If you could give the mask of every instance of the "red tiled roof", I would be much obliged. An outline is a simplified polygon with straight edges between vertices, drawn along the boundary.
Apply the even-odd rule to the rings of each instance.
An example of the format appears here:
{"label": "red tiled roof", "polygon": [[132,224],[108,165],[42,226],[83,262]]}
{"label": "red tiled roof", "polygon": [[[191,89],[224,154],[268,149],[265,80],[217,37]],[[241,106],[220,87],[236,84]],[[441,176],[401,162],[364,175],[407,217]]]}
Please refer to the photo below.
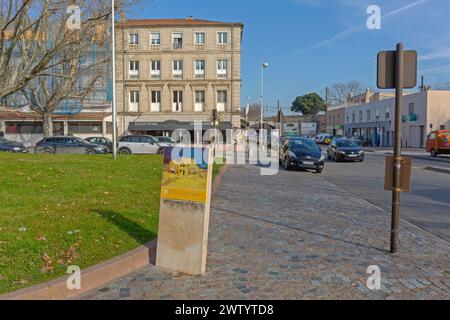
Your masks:
{"label": "red tiled roof", "polygon": [[122,25],[131,27],[135,26],[234,26],[243,27],[243,23],[227,22],[221,22],[205,20],[190,18],[184,19],[131,19],[124,22],[118,22],[117,25]]}

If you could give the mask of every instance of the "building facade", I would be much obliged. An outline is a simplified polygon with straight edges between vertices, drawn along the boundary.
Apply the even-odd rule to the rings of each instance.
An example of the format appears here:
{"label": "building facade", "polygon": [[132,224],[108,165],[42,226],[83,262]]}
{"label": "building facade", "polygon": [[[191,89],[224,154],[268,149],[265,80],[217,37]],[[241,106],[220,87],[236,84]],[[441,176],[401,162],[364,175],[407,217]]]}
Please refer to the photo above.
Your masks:
{"label": "building facade", "polygon": [[205,130],[213,127],[213,110],[217,110],[216,125],[223,129],[241,127],[240,103],[241,81],[241,51],[243,28],[242,23],[233,23],[217,22],[193,19],[127,20],[123,17],[116,27],[116,74],[118,135],[135,134],[169,135],[176,129],[194,130],[194,122],[202,122]]}
{"label": "building facade", "polygon": [[393,98],[395,94],[388,92],[373,92],[369,89],[365,89],[367,90],[363,93],[349,97],[347,103],[341,105],[333,106],[329,106],[327,110],[327,132],[334,135],[346,135],[345,129],[346,119],[346,109],[351,106],[366,104],[379,101]]}
{"label": "building facade", "polygon": [[[404,96],[404,104],[402,120],[402,127],[403,135],[402,146],[406,148],[424,148],[428,135],[432,130],[450,129],[450,91],[422,91],[420,92],[408,94]],[[346,136],[357,136],[362,138],[368,145],[375,146],[393,146],[394,136],[395,98],[393,98],[347,107],[346,109],[344,132]]]}

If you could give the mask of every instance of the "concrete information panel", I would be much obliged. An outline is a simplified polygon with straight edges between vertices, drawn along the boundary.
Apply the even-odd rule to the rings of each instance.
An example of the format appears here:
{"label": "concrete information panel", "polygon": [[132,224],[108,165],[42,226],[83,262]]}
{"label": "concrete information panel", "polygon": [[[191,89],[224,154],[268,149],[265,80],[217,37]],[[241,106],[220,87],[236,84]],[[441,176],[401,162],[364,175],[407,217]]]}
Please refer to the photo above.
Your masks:
{"label": "concrete information panel", "polygon": [[210,208],[213,164],[212,148],[176,148],[166,148],[164,156],[164,171],[162,180],[160,212],[156,266],[165,270],[191,275],[203,275],[206,270],[206,262]]}

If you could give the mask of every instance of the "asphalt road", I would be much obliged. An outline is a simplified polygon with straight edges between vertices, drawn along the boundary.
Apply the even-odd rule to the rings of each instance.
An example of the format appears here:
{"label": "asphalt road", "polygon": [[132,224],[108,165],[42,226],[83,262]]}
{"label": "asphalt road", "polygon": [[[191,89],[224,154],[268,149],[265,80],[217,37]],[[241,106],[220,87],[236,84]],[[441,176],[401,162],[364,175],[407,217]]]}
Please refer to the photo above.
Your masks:
{"label": "asphalt road", "polygon": [[[439,173],[423,169],[429,166],[445,168],[450,168],[450,163],[434,161],[425,158],[423,159],[413,159],[412,186],[412,192],[402,194],[401,201],[401,217],[439,237],[450,241],[450,174]],[[327,180],[387,211],[391,212],[391,192],[384,191],[385,154],[366,153],[366,161],[362,163],[336,163],[332,161],[328,161],[322,176]]]}

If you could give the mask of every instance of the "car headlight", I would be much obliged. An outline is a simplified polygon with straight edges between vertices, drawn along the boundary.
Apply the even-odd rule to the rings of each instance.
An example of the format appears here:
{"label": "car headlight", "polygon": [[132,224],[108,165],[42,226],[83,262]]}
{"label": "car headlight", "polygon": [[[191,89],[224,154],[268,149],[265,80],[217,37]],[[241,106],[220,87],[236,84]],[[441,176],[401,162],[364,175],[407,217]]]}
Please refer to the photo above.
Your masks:
{"label": "car headlight", "polygon": [[364,154],[364,150],[360,150],[359,153],[360,154]]}
{"label": "car headlight", "polygon": [[19,151],[22,149],[19,147],[15,147],[14,146],[13,151]]}
{"label": "car headlight", "polygon": [[322,154],[319,161],[325,161],[325,156]]}
{"label": "car headlight", "polygon": [[288,157],[292,159],[297,159],[297,157],[294,152],[290,151],[288,153]]}

